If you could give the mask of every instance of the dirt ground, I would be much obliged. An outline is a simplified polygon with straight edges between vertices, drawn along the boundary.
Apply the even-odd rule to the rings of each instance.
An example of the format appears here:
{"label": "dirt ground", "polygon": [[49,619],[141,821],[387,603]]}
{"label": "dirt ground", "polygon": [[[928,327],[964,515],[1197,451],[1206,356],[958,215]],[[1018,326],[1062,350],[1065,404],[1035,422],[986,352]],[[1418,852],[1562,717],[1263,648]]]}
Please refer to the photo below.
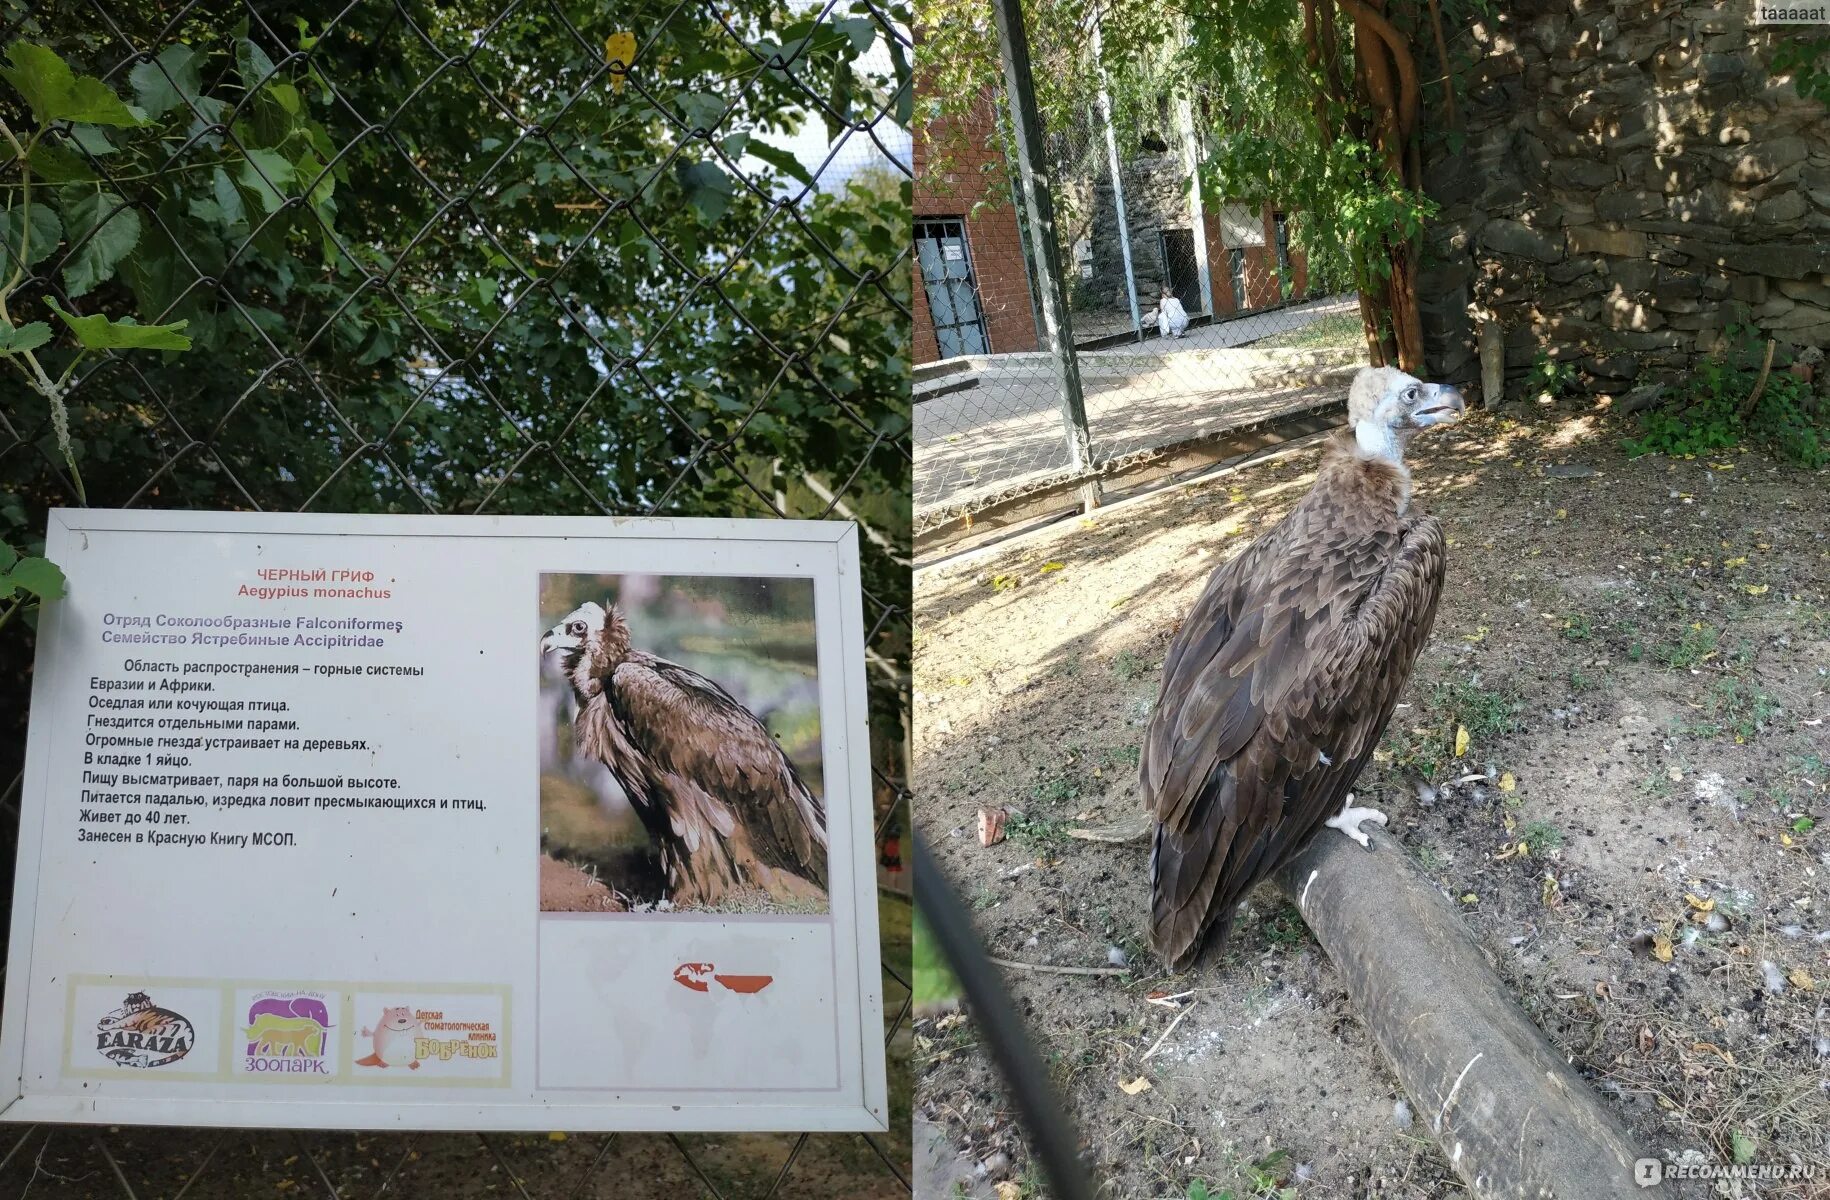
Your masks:
{"label": "dirt ground", "polygon": [[[1445,522],[1451,559],[1435,631],[1357,796],[1391,815],[1390,830],[1458,904],[1524,1007],[1644,1144],[1660,1154],[1815,1166],[1816,1182],[1764,1186],[1745,1195],[1804,1196],[1830,1185],[1830,634],[1830,472],[1809,473],[1746,451],[1690,460],[1624,457],[1619,421],[1568,406],[1509,418],[1484,413],[1413,447],[1418,502]],[[1169,641],[1212,567],[1276,521],[1308,487],[1317,455],[1311,448],[917,575],[917,813],[995,956],[1041,964],[1102,966],[1124,957],[1126,977],[1006,974],[1111,1197],[1257,1195],[1435,1197],[1462,1193],[1355,1014],[1331,965],[1281,893],[1256,891],[1226,951],[1181,977],[1165,977],[1143,944],[1148,849],[1067,839],[1068,826],[1116,822],[1135,811],[1137,755]],[[990,1195],[1000,1181],[1042,1194],[970,1018],[946,1013],[917,1023],[919,1157],[949,1180],[942,1195]],[[980,805],[1011,805],[1008,841],[983,849],[974,830]],[[1192,1010],[1148,999],[1199,988]]]}

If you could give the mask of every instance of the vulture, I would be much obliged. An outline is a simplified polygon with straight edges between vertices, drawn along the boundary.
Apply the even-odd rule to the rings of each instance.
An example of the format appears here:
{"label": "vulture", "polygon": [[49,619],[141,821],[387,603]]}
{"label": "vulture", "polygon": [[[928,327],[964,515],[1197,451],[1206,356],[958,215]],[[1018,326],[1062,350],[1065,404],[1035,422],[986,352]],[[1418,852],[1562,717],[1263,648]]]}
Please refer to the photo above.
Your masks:
{"label": "vulture", "polygon": [[1384,366],[1360,370],[1349,389],[1349,426],[1331,435],[1312,488],[1279,523],[1214,571],[1168,650],[1158,702],[1149,723],[1140,760],[1142,795],[1152,822],[1150,943],[1173,971],[1191,966],[1205,946],[1221,946],[1242,898],[1329,825],[1371,848],[1360,822],[1387,820],[1378,810],[1354,807],[1349,789],[1379,740],[1433,623],[1446,567],[1440,522],[1412,509],[1404,448],[1418,432],[1457,420],[1466,408],[1459,392]]}
{"label": "vulture", "polygon": [[632,648],[627,619],[615,608],[586,602],[543,636],[541,652],[554,657],[569,681],[576,701],[575,752],[603,761],[623,789],[657,849],[668,887],[667,899],[679,907],[707,907],[751,895],[764,901],[825,900],[828,886],[826,812],[762,722],[711,679],[672,661]]}

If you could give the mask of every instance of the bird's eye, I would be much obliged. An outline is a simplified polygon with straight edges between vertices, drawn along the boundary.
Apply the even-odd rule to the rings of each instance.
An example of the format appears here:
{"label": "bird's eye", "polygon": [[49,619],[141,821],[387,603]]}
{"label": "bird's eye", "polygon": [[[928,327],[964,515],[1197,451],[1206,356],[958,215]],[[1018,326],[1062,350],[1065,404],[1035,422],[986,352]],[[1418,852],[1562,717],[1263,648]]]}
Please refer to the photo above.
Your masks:
{"label": "bird's eye", "polygon": [[583,623],[578,621],[574,621],[567,624],[567,632],[575,636],[582,636],[586,630]]}
{"label": "bird's eye", "polygon": [[1404,397],[1409,401],[1415,402],[1420,396],[1420,389],[1414,386],[1407,389]]}

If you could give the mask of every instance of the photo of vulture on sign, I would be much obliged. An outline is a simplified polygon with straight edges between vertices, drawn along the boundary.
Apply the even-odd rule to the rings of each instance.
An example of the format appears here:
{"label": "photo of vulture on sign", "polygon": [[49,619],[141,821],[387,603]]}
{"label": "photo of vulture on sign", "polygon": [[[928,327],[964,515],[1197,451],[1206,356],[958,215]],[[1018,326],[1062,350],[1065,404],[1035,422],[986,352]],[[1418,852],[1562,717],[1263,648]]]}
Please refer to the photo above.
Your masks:
{"label": "photo of vulture on sign", "polygon": [[20,1081],[0,1109],[6,1120],[440,1129],[880,1130],[887,1124],[861,605],[855,530],[849,523],[157,513],[55,510],[45,552],[66,571],[68,596],[44,610],[39,633],[12,934],[0,1028],[0,1075]]}

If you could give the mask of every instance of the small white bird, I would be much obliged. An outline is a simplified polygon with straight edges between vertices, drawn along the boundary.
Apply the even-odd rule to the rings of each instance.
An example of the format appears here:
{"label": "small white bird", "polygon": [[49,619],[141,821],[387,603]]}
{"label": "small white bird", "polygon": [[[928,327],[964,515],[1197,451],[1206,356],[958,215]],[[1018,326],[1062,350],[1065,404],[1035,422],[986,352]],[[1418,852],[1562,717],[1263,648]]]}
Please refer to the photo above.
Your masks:
{"label": "small white bird", "polygon": [[1189,326],[1189,318],[1185,309],[1166,285],[1160,300],[1157,315],[1157,323],[1160,335],[1169,338],[1180,338]]}

